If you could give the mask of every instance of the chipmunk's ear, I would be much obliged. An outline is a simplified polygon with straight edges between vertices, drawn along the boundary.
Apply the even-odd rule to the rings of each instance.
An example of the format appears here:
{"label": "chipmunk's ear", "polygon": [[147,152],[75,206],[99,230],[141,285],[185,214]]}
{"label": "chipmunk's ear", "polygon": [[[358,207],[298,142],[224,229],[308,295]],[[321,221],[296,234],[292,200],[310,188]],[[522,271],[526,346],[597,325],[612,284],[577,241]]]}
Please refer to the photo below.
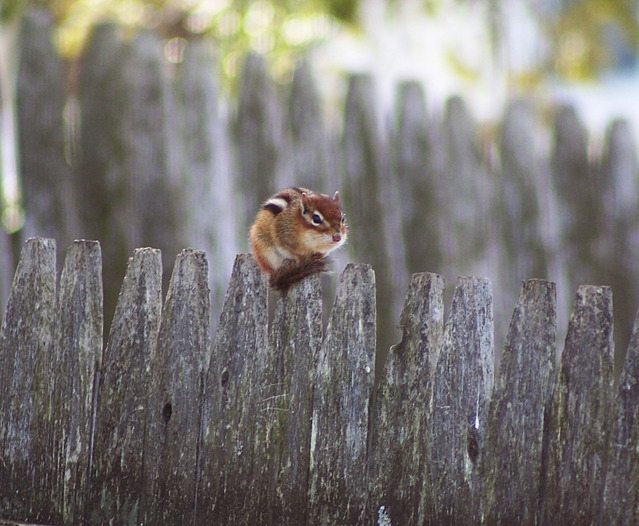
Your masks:
{"label": "chipmunk's ear", "polygon": [[301,192],[302,206],[302,213],[306,215],[308,208],[309,204],[309,200],[308,193],[306,192]]}
{"label": "chipmunk's ear", "polygon": [[340,196],[338,191],[336,191],[333,197],[333,201],[337,203],[336,204],[340,205],[341,203]]}

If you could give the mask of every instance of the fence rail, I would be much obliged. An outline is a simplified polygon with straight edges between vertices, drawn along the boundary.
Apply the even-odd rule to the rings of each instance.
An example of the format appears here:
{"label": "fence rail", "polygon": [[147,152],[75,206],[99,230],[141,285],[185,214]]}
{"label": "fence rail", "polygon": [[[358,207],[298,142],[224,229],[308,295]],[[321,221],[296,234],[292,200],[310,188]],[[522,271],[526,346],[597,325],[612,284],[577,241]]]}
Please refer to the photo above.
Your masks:
{"label": "fence rail", "polygon": [[524,281],[510,324],[499,372],[494,374],[492,283],[480,277],[459,278],[445,318],[443,277],[421,272],[410,279],[400,322],[402,336],[383,364],[376,364],[376,275],[369,265],[349,264],[339,277],[336,295],[325,330],[320,279],[311,276],[284,296],[268,294],[265,280],[249,255],[237,256],[218,326],[212,337],[207,257],[200,251],[187,249],[178,254],[163,302],[161,252],[150,248],[137,249],[129,261],[106,345],[103,340],[101,245],[93,241],[77,241],[68,249],[59,281],[56,272],[56,243],[49,239],[30,239],[22,249],[0,335],[0,518],[10,521],[55,524],[520,524],[636,524],[639,514],[637,449],[639,397],[639,330],[636,325],[618,388],[613,386],[612,294],[608,287],[582,286],[577,290],[559,365],[555,363],[557,325],[555,284],[541,280]]}

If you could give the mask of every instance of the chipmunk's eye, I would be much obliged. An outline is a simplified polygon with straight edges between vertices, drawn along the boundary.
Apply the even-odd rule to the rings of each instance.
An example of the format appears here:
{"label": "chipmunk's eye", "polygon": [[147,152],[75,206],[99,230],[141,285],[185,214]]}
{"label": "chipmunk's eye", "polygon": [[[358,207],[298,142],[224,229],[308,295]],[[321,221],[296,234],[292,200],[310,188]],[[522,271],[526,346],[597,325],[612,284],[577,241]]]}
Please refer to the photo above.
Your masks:
{"label": "chipmunk's eye", "polygon": [[314,225],[318,225],[322,224],[323,220],[322,216],[320,214],[316,213],[315,212],[312,216],[312,221]]}

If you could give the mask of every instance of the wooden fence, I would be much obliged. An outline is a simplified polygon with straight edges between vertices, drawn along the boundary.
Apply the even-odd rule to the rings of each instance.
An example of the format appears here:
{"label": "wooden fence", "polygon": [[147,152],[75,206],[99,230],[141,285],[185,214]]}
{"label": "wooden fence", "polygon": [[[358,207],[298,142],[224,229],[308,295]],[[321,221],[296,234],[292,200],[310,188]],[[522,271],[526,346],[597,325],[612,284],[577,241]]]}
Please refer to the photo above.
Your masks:
{"label": "wooden fence", "polygon": [[[395,326],[410,273],[427,270],[441,273],[449,281],[460,275],[482,275],[494,283],[494,307],[499,319],[507,319],[523,279],[534,277],[557,281],[558,318],[565,327],[572,293],[580,283],[606,283],[615,289],[615,332],[621,350],[627,346],[638,301],[639,176],[634,138],[627,122],[613,121],[602,145],[592,144],[578,114],[570,107],[547,107],[529,100],[512,100],[499,124],[477,123],[461,98],[451,98],[443,109],[428,103],[427,88],[411,80],[398,85],[395,107],[382,114],[371,78],[363,74],[344,77],[343,100],[322,100],[309,63],[301,62],[289,83],[278,84],[270,77],[264,56],[248,55],[233,90],[221,89],[214,44],[202,38],[187,43],[183,64],[170,64],[164,59],[162,39],[146,31],[127,39],[116,25],[97,26],[80,60],[68,64],[54,50],[50,17],[44,12],[29,12],[21,32],[17,100],[21,175],[26,221],[21,237],[55,237],[63,248],[77,238],[99,239],[104,249],[103,270],[106,320],[111,319],[128,256],[138,246],[161,248],[165,287],[172,268],[171,256],[189,245],[205,251],[213,269],[210,278],[214,312],[219,314],[234,255],[246,251],[247,228],[260,202],[282,186],[293,184],[342,193],[351,230],[350,241],[337,260],[371,263],[376,272],[378,293],[386,299],[378,305],[379,343],[385,348],[397,338]],[[0,306],[5,305],[13,268],[5,234],[0,230]],[[502,343],[507,326],[496,326],[496,340]]]}
{"label": "wooden fence", "polygon": [[103,318],[100,244],[93,241],[76,241],[67,252],[59,282],[56,273],[56,244],[49,239],[32,239],[23,247],[0,335],[0,519],[56,524],[261,524],[265,525],[404,524],[636,524],[639,517],[637,442],[639,431],[639,324],[635,328],[618,388],[613,386],[612,294],[608,287],[584,286],[577,289],[559,367],[555,365],[557,324],[555,284],[539,279],[524,282],[511,320],[499,373],[493,374],[493,305],[490,281],[470,276],[458,280],[445,318],[443,277],[426,273],[412,274],[400,319],[402,335],[375,377],[376,315],[376,276],[370,265],[349,264],[339,278],[335,300],[325,330],[319,278],[310,277],[284,296],[267,293],[266,283],[250,256],[237,256],[217,330],[211,338],[208,265],[204,252],[187,249],[178,255],[163,303],[161,254],[154,248],[137,249],[129,261],[106,345],[102,341]]}

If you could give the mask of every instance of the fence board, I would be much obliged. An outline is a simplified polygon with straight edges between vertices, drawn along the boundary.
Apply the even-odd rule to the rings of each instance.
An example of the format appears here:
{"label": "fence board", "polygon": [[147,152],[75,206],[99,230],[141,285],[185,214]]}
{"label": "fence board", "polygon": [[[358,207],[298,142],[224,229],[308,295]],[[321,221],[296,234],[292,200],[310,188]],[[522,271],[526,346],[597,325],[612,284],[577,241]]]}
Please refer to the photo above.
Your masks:
{"label": "fence board", "polygon": [[488,420],[485,451],[481,468],[484,480],[484,493],[483,517],[486,524],[538,524],[538,516],[544,429],[544,422],[550,409],[551,397],[555,381],[556,305],[556,284],[540,280],[529,280],[522,285],[520,296],[514,311],[503,354],[499,375],[492,398]]}
{"label": "fence board", "polygon": [[[11,245],[11,239],[4,229],[0,229],[0,317],[4,317],[4,313],[10,292],[14,266]],[[0,205],[0,213],[3,213],[4,206]]]}
{"label": "fence board", "polygon": [[257,465],[259,451],[264,448],[265,434],[265,422],[261,410],[264,397],[263,386],[266,344],[268,340],[267,321],[267,283],[250,255],[237,256],[212,349],[210,364],[206,377],[202,432],[201,479],[198,496],[197,522],[201,524],[210,523],[248,525],[268,519],[268,510],[259,507],[267,497],[255,485],[261,466]]}
{"label": "fence board", "polygon": [[338,189],[338,180],[330,175],[335,173],[335,166],[331,166],[331,146],[328,133],[325,126],[319,95],[309,61],[304,61],[295,69],[291,84],[288,102],[287,123],[290,133],[293,161],[293,174],[299,185],[327,193],[334,191],[333,188]]}
{"label": "fence board", "polygon": [[99,384],[99,400],[95,428],[94,470],[88,508],[89,524],[100,525],[112,520],[120,524],[138,524],[141,520],[140,510],[142,495],[145,486],[144,471],[144,443],[146,431],[146,416],[149,393],[151,360],[155,350],[159,330],[162,304],[162,274],[160,252],[156,249],[145,248],[136,250],[129,262],[120,293],[106,348],[104,354]]}
{"label": "fence board", "polygon": [[639,318],[637,318],[627,354],[618,392],[616,397],[617,407],[613,429],[611,436],[610,461],[604,495],[604,511],[602,515],[610,524],[630,526],[639,523],[639,462],[637,462],[637,444],[639,444]]}
{"label": "fence board", "polygon": [[63,493],[52,494],[61,522],[68,525],[85,524],[85,507],[93,454],[93,415],[96,396],[94,380],[102,358],[103,318],[102,270],[100,245],[95,241],[76,241],[67,251],[59,288],[56,332],[56,356],[54,374],[56,385],[53,410],[55,429],[54,450],[59,456],[60,461],[56,480],[63,488]]}
{"label": "fence board", "polygon": [[269,347],[269,363],[265,369],[266,396],[261,403],[261,409],[265,422],[268,439],[264,462],[267,468],[263,482],[269,490],[269,501],[267,505],[270,515],[268,524],[293,526],[307,523],[308,489],[314,375],[322,339],[322,302],[319,276],[315,276],[290,289],[285,296],[278,296],[270,328]]}
{"label": "fence board", "polygon": [[206,40],[197,40],[189,43],[185,50],[184,61],[179,71],[177,86],[178,113],[181,118],[182,174],[185,199],[181,220],[183,224],[184,237],[181,241],[187,246],[196,247],[205,251],[212,271],[209,276],[209,284],[213,294],[212,306],[215,320],[219,317],[221,302],[231,273],[234,256],[240,251],[237,220],[235,213],[236,201],[230,198],[234,193],[234,183],[231,170],[231,146],[227,128],[227,121],[220,106],[217,72],[217,57],[212,43]]}
{"label": "fence board", "polygon": [[420,272],[425,269],[440,270],[443,262],[441,232],[438,223],[441,212],[441,200],[435,156],[436,145],[432,134],[438,123],[427,113],[422,86],[414,80],[400,84],[397,103],[398,119],[394,142],[394,169],[401,198],[401,208],[404,241],[410,242],[410,250],[406,250],[406,265],[410,273]]}
{"label": "fence board", "polygon": [[144,522],[152,524],[195,524],[195,512],[197,489],[197,468],[201,414],[202,374],[209,349],[210,301],[208,283],[208,266],[203,252],[189,249],[181,252],[176,259],[163,310],[156,351],[152,357],[144,450],[145,490],[143,504]]}
{"label": "fence board", "polygon": [[387,520],[389,524],[423,524],[425,519],[424,498],[429,491],[424,486],[424,474],[427,468],[429,442],[423,438],[428,431],[427,409],[430,403],[433,373],[443,336],[443,318],[444,314],[443,295],[444,285],[443,278],[435,274],[413,274],[400,321],[403,332],[401,342],[390,349],[378,386],[371,426],[372,434],[369,462],[371,470],[371,501],[368,523],[384,524],[383,520]]}
{"label": "fence board", "polygon": [[[381,329],[378,342],[381,352],[385,351],[395,339],[394,331],[396,315],[395,308],[399,306],[400,297],[395,290],[405,290],[405,272],[392,273],[392,269],[403,269],[405,264],[404,249],[401,243],[402,236],[400,211],[401,207],[394,182],[391,176],[388,155],[388,146],[382,139],[374,102],[374,87],[371,77],[364,75],[355,75],[350,78],[345,110],[343,138],[344,171],[343,188],[348,209],[349,235],[349,247],[352,255],[356,254],[357,261],[370,263],[375,270],[377,291],[385,300],[377,306],[377,323]],[[378,212],[384,209],[384,215]]]}
{"label": "fence board", "polygon": [[319,355],[314,387],[310,469],[309,511],[308,524],[356,524],[365,522],[368,489],[367,458],[369,403],[373,387],[376,319],[375,304],[375,276],[370,266],[349,264],[340,277],[337,294],[324,340]]}
{"label": "fence board", "polygon": [[600,222],[601,209],[598,198],[600,191],[594,170],[588,161],[588,138],[586,129],[572,106],[561,106],[555,111],[551,160],[553,179],[560,205],[556,212],[559,216],[563,240],[562,256],[568,261],[580,263],[568,266],[569,289],[571,290],[579,283],[585,283],[595,275],[595,263],[592,244]]}
{"label": "fence board", "polygon": [[53,434],[51,416],[54,381],[52,368],[54,347],[54,328],[56,296],[56,244],[52,239],[31,239],[24,245],[15,275],[0,334],[0,452],[2,460],[0,464],[0,500],[3,514],[22,521],[46,521],[54,512],[50,498],[51,494],[56,494],[56,466],[58,459],[51,446]]}
{"label": "fence board", "polygon": [[[621,371],[624,355],[632,330],[634,317],[639,295],[639,271],[636,264],[639,258],[639,248],[637,242],[639,238],[639,216],[636,205],[639,199],[639,167],[632,128],[627,121],[615,120],[610,124],[606,136],[600,176],[602,194],[599,196],[604,212],[598,238],[598,257],[599,261],[598,282],[609,284],[615,292],[614,312],[615,324],[615,342],[618,346],[616,360],[616,371]],[[604,262],[600,254],[615,254],[609,259],[604,257]]]}
{"label": "fence board", "polygon": [[612,415],[612,375],[614,346],[612,339],[612,291],[606,287],[580,286],[577,292],[569,324],[548,430],[549,436],[549,454],[547,479],[542,487],[544,522],[562,524],[592,524],[601,519],[601,506],[607,466],[607,456]]}
{"label": "fence board", "polygon": [[489,282],[483,278],[460,278],[454,294],[450,316],[446,322],[443,346],[435,370],[432,401],[428,417],[431,427],[430,461],[427,473],[428,500],[426,504],[426,524],[477,524],[480,519],[480,481],[479,464],[484,453],[484,438],[487,421],[487,411],[493,383],[493,327],[492,296]]}
{"label": "fence board", "polygon": [[54,21],[52,16],[44,10],[28,11],[23,21],[19,44],[20,53],[17,95],[17,122],[22,195],[26,214],[22,237],[45,236],[57,239],[61,251],[72,242],[72,236],[77,234],[76,199],[71,179],[72,173],[65,142],[67,138],[65,131],[64,116],[67,94],[66,90],[67,68],[62,58],[57,54],[53,43]]}
{"label": "fence board", "polygon": [[247,229],[254,217],[261,203],[281,187],[294,186],[295,179],[290,172],[289,146],[284,131],[284,110],[276,88],[267,71],[267,67],[263,57],[255,53],[250,53],[246,58],[242,72],[235,130],[235,136],[238,166],[242,179],[236,182],[236,192],[241,191],[240,224]]}

